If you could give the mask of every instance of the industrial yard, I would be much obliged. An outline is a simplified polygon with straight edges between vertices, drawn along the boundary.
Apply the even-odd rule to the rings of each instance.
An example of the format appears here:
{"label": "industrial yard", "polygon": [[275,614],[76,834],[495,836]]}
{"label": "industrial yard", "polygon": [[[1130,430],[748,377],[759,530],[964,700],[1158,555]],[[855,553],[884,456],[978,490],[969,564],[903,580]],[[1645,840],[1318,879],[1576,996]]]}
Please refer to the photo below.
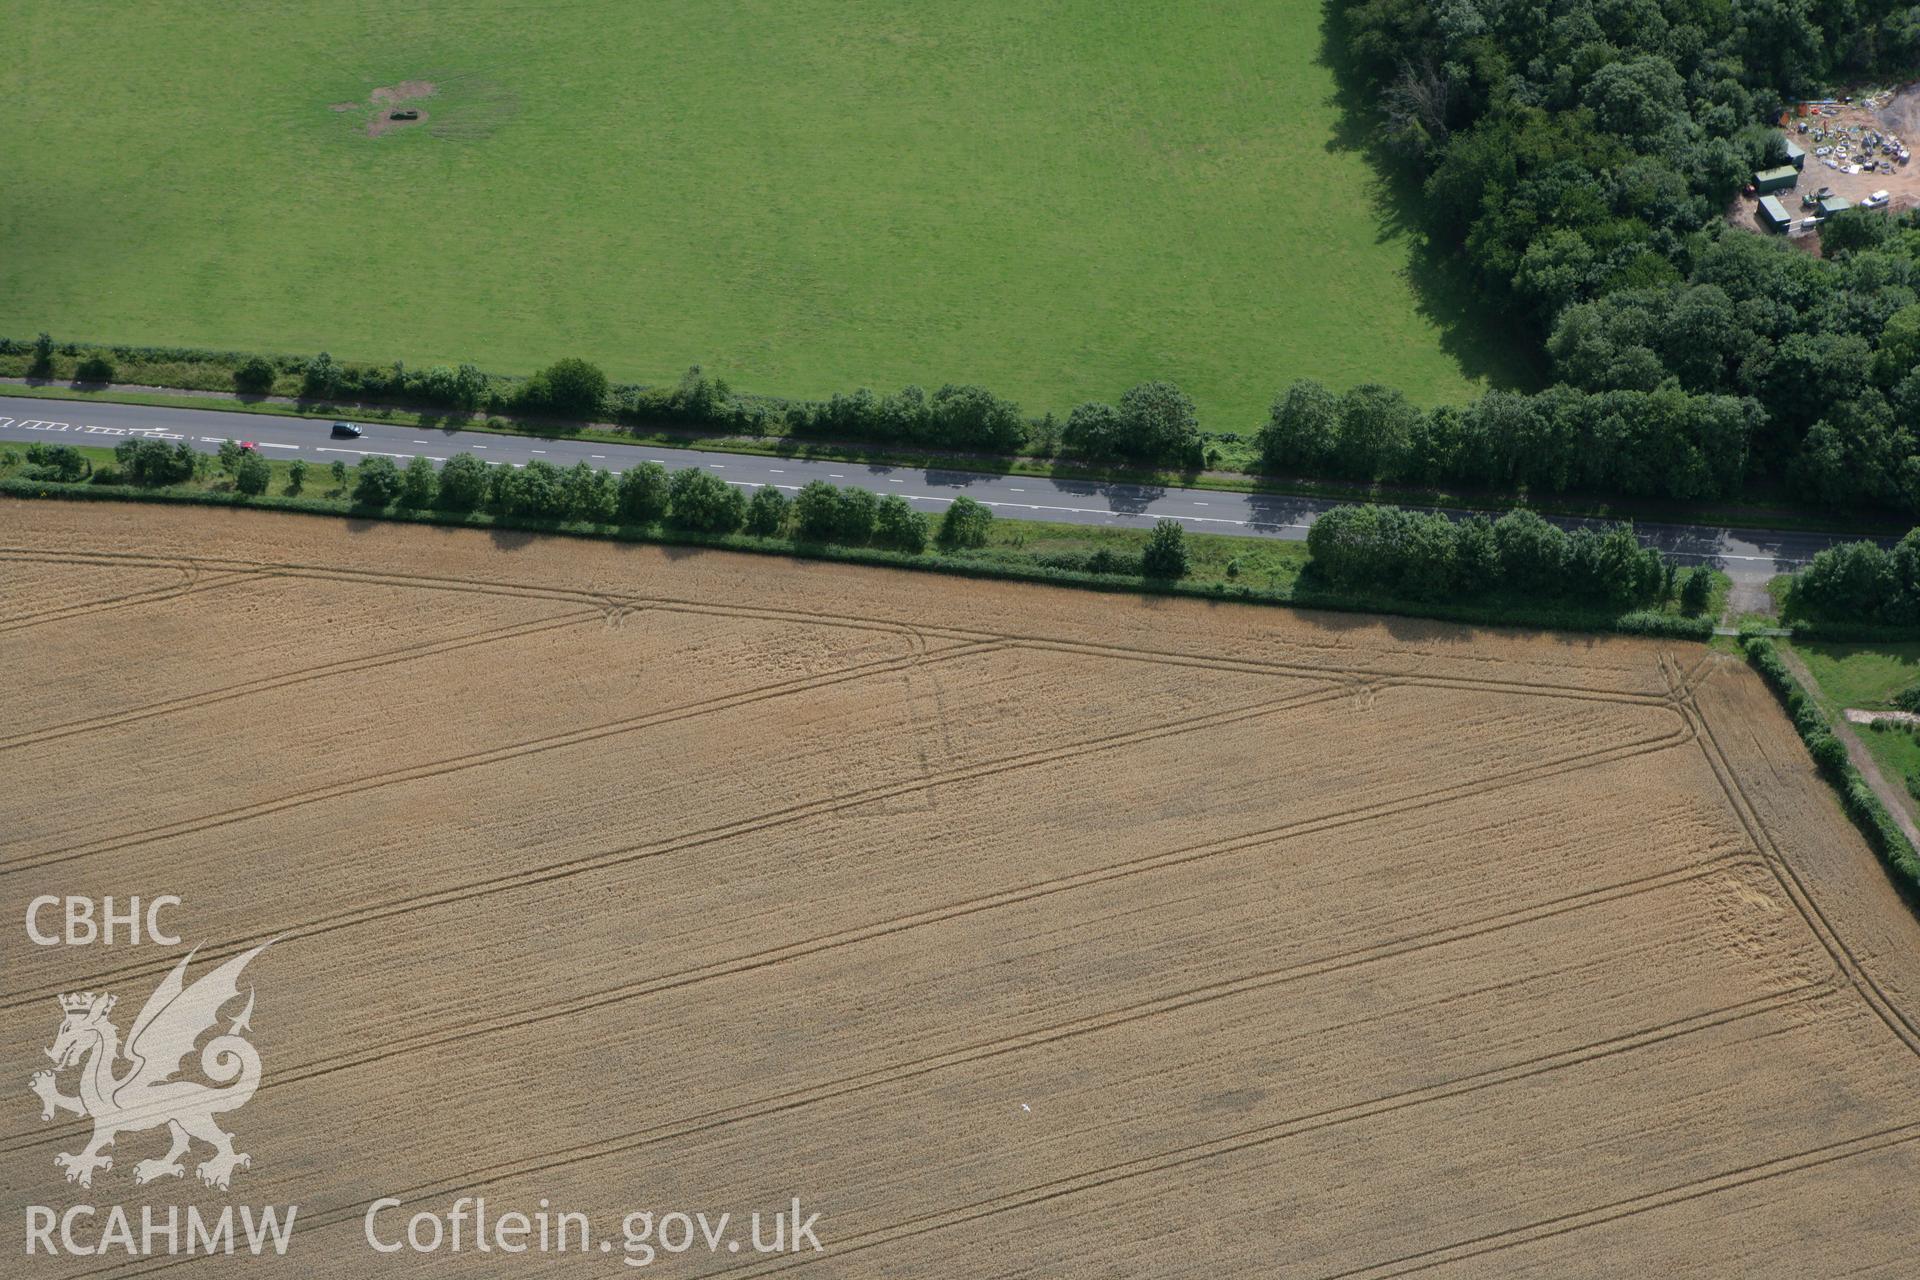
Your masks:
{"label": "industrial yard", "polygon": [[1860,206],[1897,212],[1920,206],[1920,166],[1912,161],[1912,147],[1920,142],[1920,84],[1845,98],[1796,104],[1783,118],[1782,136],[1787,162],[1758,172],[1728,210],[1729,220],[1738,227],[1788,234],[1791,238],[1817,237],[1820,222],[1848,208]]}

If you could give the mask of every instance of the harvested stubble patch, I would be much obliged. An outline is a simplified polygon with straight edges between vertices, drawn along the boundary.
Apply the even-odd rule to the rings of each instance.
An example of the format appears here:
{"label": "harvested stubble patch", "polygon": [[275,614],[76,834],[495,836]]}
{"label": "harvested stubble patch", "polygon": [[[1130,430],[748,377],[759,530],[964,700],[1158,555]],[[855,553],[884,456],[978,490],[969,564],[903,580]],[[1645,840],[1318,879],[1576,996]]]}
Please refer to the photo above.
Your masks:
{"label": "harvested stubble patch", "polygon": [[[63,609],[0,631],[0,648],[33,687],[8,690],[0,874],[14,912],[47,883],[92,896],[163,885],[207,959],[277,935],[253,972],[265,1087],[230,1123],[257,1160],[236,1178],[249,1202],[301,1204],[299,1247],[315,1274],[354,1274],[367,1202],[409,1188],[578,1208],[613,1233],[643,1168],[649,1205],[751,1210],[804,1198],[832,1258],[853,1274],[1243,1275],[1324,1274],[1897,1274],[1916,1245],[1911,1214],[1877,1208],[1920,1174],[1910,1089],[1920,995],[1920,930],[1819,781],[1773,699],[1743,665],[1695,646],[1114,597],[702,552],[269,515],[46,503],[11,507],[0,568]],[[179,953],[37,949],[6,941],[0,1079],[42,1069],[54,992],[88,986],[138,1003]],[[15,1119],[6,1211],[62,1193],[50,1159],[85,1131]],[[189,580],[196,595],[132,594]]]}

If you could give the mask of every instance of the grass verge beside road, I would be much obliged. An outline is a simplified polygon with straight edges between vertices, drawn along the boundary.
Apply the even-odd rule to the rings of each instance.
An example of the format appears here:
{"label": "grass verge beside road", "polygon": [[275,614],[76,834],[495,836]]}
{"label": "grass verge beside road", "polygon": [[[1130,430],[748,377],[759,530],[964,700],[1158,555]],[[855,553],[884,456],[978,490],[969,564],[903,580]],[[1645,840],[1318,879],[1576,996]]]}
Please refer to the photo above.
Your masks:
{"label": "grass verge beside road", "polygon": [[[236,492],[224,476],[204,474],[178,485],[152,489],[89,483],[65,484],[21,478],[19,451],[0,451],[0,495],[17,499],[56,498],[166,502],[261,508],[340,517],[399,520],[481,528],[515,528],[562,535],[700,546],[1115,591],[1184,595],[1249,603],[1416,616],[1473,624],[1588,631],[1620,631],[1705,640],[1711,633],[1711,615],[1690,618],[1673,611],[1621,614],[1599,609],[1500,596],[1464,603],[1352,595],[1325,590],[1302,578],[1310,562],[1305,544],[1207,534],[1186,534],[1189,574],[1179,581],[1149,580],[1133,574],[1091,572],[1069,566],[1104,550],[1122,559],[1137,558],[1146,546],[1150,531],[1011,520],[993,520],[985,547],[908,553],[864,546],[844,546],[738,534],[702,535],[660,524],[590,524],[506,517],[486,512],[369,510],[355,506],[327,468],[308,466],[302,491],[290,492],[293,462],[267,460],[272,473],[266,493],[252,498]],[[113,450],[85,446],[78,451],[99,469],[113,464]]]}

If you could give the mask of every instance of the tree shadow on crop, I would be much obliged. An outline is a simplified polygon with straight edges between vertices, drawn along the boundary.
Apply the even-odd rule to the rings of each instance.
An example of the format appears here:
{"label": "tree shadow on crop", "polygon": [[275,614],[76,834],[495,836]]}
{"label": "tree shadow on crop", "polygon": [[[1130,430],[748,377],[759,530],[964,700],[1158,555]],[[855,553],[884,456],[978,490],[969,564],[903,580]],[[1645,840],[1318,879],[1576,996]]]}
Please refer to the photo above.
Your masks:
{"label": "tree shadow on crop", "polygon": [[[1518,617],[1496,621],[1421,615],[1422,602],[1389,599],[1359,600],[1345,593],[1324,588],[1310,573],[1303,572],[1288,606],[1294,618],[1305,625],[1342,638],[1342,645],[1351,644],[1352,633],[1384,631],[1394,641],[1409,644],[1430,644],[1438,637],[1471,643],[1476,635],[1491,633],[1550,642],[1562,648],[1590,651],[1619,638],[1598,630],[1586,631]],[[1425,608],[1437,611],[1438,602],[1427,602]]]}
{"label": "tree shadow on crop", "polygon": [[510,552],[522,550],[539,540],[545,535],[535,531],[495,525],[488,528],[488,536],[495,549]]}
{"label": "tree shadow on crop", "polygon": [[[1389,150],[1379,138],[1375,91],[1348,52],[1344,17],[1337,2],[1323,7],[1318,64],[1329,68],[1335,81],[1332,134],[1325,146],[1328,152],[1360,155],[1374,175],[1367,211],[1374,221],[1376,243],[1405,242],[1408,254],[1404,275],[1413,291],[1418,314],[1438,330],[1441,350],[1468,376],[1498,389],[1533,389],[1545,384],[1547,372],[1538,336],[1490,305],[1479,293],[1459,249],[1434,235],[1427,219],[1422,176],[1414,162]],[[1392,384],[1391,370],[1382,369],[1380,381]]]}

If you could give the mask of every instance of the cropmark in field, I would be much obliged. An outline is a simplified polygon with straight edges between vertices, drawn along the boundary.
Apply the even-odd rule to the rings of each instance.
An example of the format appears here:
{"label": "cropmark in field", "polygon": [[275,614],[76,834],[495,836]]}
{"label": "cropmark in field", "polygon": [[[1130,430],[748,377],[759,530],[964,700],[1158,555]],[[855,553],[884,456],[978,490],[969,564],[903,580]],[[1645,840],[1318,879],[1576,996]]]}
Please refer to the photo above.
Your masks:
{"label": "cropmark in field", "polygon": [[[1701,647],[1124,598],[722,554],[247,513],[15,503],[0,521],[4,910],[0,1079],[14,1082],[0,1158],[9,1231],[37,1207],[296,1206],[285,1262],[246,1262],[258,1272],[580,1275],[578,1251],[476,1252],[474,1212],[584,1214],[603,1267],[653,1251],[678,1274],[902,1276],[1901,1276],[1914,1256],[1920,1128],[1913,1105],[1920,932],[1826,792],[1771,698],[1748,670]],[[194,944],[191,979],[271,940],[246,966],[212,1031],[248,1040],[262,1067],[252,1100],[215,1120],[248,1163],[224,1162],[199,1141],[171,1175],[163,1132],[123,1133],[85,1188],[62,1177],[99,1115],[42,1109],[28,1086],[69,1009],[55,997],[114,995],[120,1034]],[[179,897],[159,919],[179,944],[30,946],[19,924],[39,895]],[[822,1248],[758,1253],[744,1223],[798,1202]],[[22,1275],[139,1274],[154,1261],[58,1248]],[[736,1214],[729,1234],[682,1243],[671,1213]],[[228,1275],[232,1259],[166,1259],[170,1275]],[[419,1214],[443,1232],[430,1255],[405,1235]]]}

